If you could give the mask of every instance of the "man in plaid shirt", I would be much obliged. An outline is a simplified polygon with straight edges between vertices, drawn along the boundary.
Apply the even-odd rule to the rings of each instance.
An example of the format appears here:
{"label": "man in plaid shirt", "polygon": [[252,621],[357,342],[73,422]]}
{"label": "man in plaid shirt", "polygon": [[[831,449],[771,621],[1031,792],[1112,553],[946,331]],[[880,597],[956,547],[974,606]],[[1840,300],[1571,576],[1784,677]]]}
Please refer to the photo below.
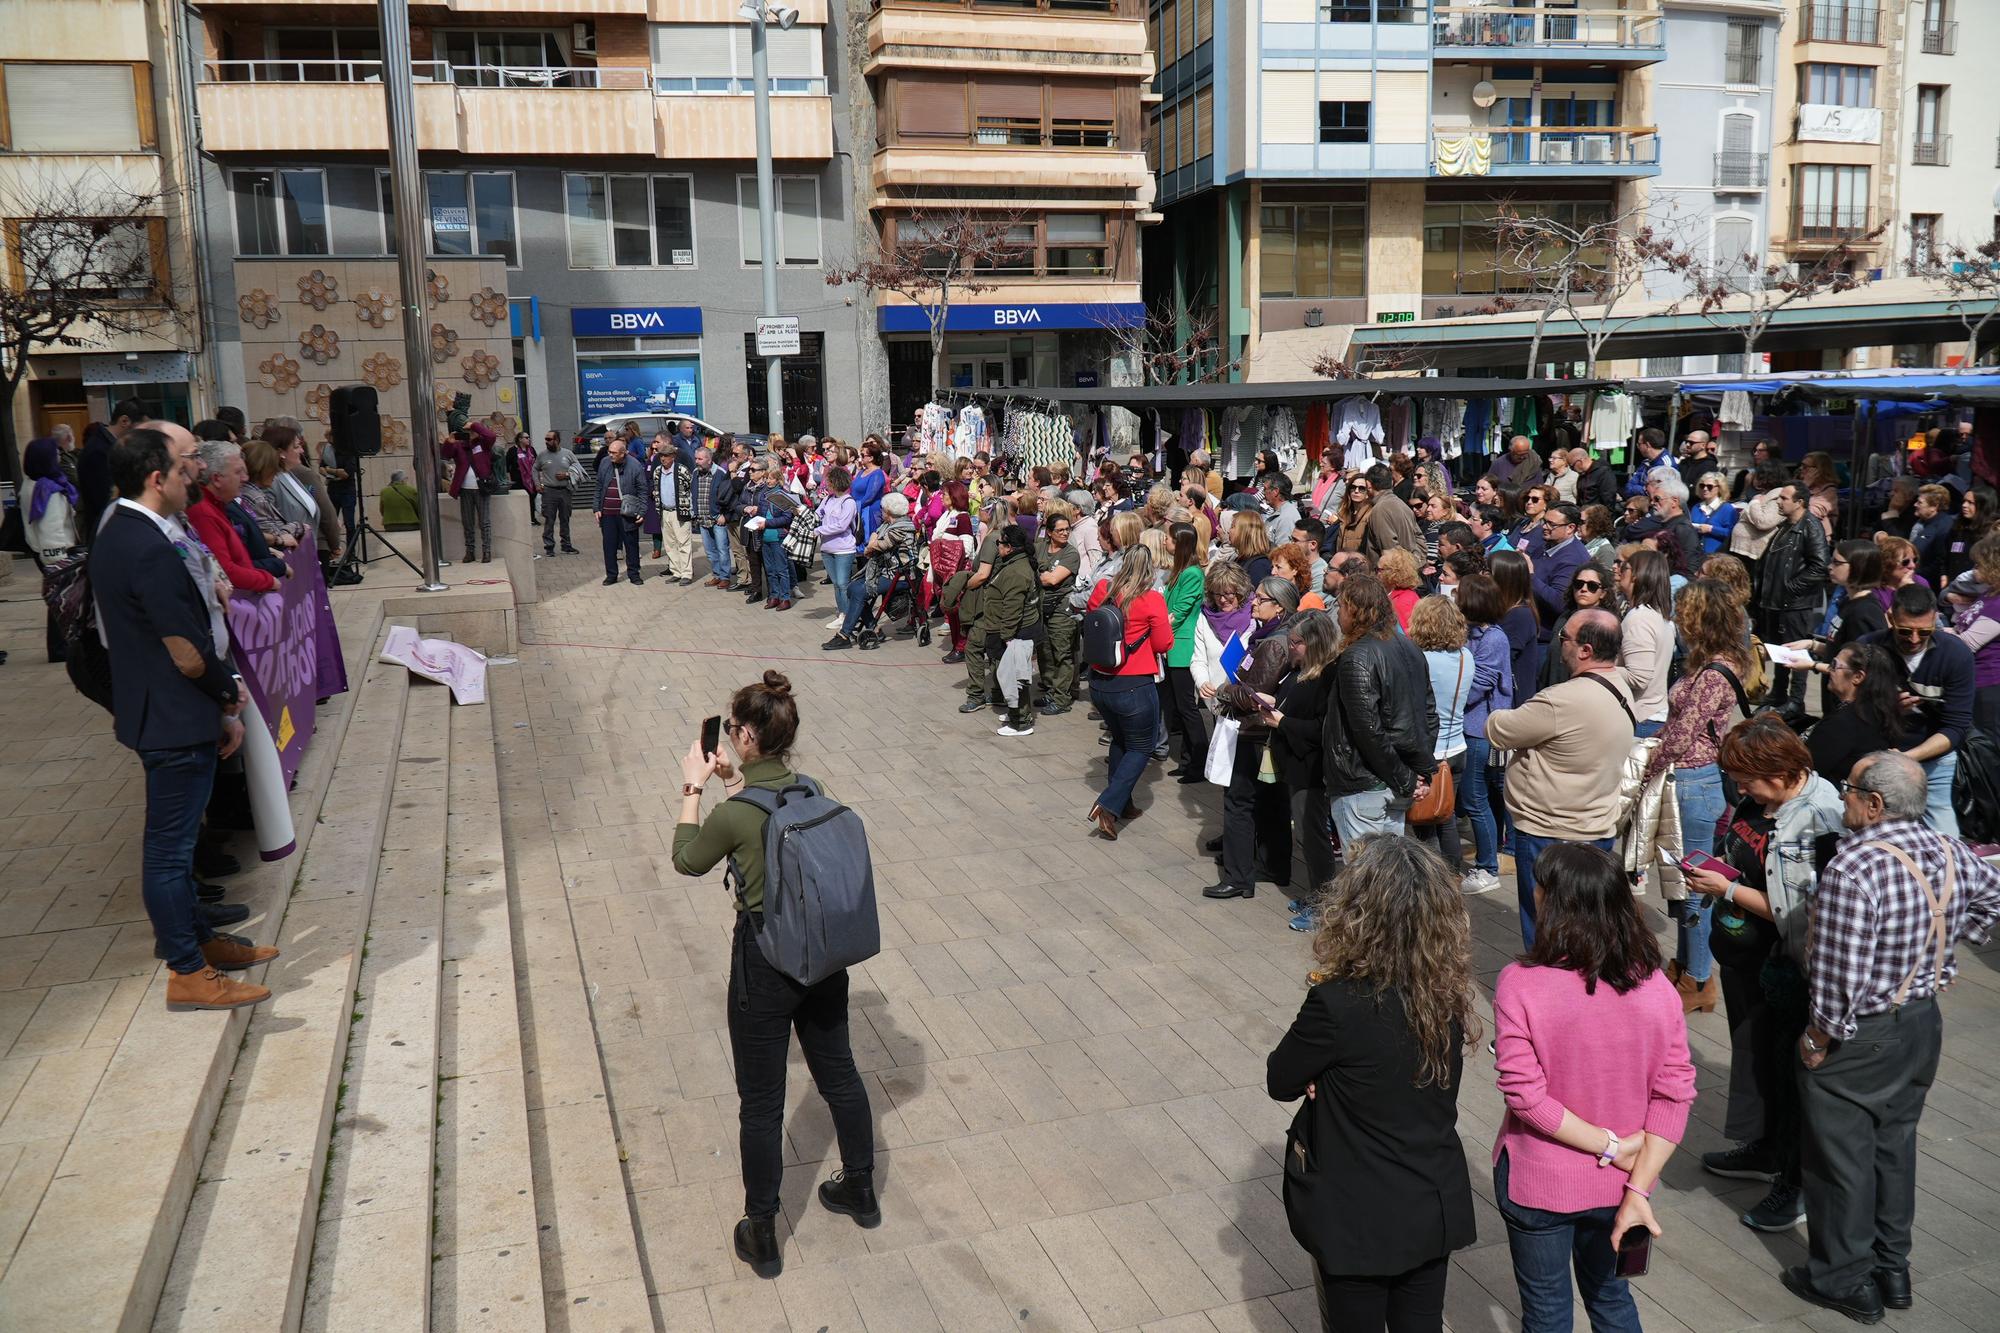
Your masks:
{"label": "man in plaid shirt", "polygon": [[1842,789],[1847,838],[1822,875],[1811,906],[1807,965],[1811,1024],[1801,1037],[1804,1193],[1809,1234],[1809,1263],[1785,1272],[1784,1285],[1802,1298],[1870,1324],[1912,1303],[1908,1265],[1916,1192],[1916,1130],[1940,1057],[1943,1028],[1935,996],[1957,973],[1952,948],[1960,940],[1984,941],[2000,913],[2000,874],[1957,838],[1940,835],[1924,823],[1927,779],[1921,764],[1897,751],[1882,751],[1859,759]]}

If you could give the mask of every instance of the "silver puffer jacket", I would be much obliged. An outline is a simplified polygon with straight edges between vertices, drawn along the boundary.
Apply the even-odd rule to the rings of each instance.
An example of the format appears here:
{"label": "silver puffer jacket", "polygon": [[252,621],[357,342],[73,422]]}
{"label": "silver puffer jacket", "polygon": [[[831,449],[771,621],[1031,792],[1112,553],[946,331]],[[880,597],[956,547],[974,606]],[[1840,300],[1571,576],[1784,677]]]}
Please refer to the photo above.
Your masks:
{"label": "silver puffer jacket", "polygon": [[1644,894],[1648,870],[1658,871],[1662,895],[1668,902],[1684,900],[1687,891],[1679,864],[1685,849],[1672,768],[1665,768],[1648,783],[1643,779],[1650,757],[1660,741],[1657,736],[1635,741],[1620,772],[1620,805],[1623,812],[1620,850],[1623,866],[1634,882],[1634,893]]}

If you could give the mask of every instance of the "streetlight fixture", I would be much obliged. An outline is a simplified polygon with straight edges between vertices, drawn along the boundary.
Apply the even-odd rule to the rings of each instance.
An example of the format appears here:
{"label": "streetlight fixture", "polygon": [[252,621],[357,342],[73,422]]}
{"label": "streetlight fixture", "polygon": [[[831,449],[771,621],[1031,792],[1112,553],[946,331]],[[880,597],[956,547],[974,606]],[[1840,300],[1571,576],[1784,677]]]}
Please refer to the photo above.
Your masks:
{"label": "streetlight fixture", "polygon": [[[799,18],[799,10],[782,4],[761,4],[756,0],[744,0],[737,13],[751,25],[751,46],[753,71],[763,312],[772,318],[779,314],[777,286],[777,220],[775,210],[768,65],[766,40],[767,24],[774,24],[781,30],[790,30]],[[784,433],[781,357],[766,356],[767,434],[776,438]]]}

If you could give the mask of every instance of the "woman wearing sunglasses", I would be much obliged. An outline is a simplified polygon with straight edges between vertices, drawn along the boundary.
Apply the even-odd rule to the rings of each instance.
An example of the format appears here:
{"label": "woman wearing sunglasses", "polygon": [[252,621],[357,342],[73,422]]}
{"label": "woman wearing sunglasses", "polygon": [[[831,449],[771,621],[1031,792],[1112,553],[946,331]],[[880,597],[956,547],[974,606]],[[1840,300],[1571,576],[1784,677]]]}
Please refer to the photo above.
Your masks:
{"label": "woman wearing sunglasses", "polygon": [[[1550,644],[1557,644],[1570,618],[1580,610],[1607,609],[1619,615],[1620,608],[1611,575],[1602,565],[1593,561],[1576,570],[1566,590],[1562,612],[1551,627]],[[1543,655],[1536,690],[1564,682],[1570,674],[1561,652],[1551,651]]]}
{"label": "woman wearing sunglasses", "polygon": [[1720,472],[1708,472],[1697,478],[1695,504],[1688,516],[1693,527],[1700,536],[1704,552],[1711,555],[1728,549],[1730,538],[1739,516],[1739,509],[1726,498],[1726,484]]}

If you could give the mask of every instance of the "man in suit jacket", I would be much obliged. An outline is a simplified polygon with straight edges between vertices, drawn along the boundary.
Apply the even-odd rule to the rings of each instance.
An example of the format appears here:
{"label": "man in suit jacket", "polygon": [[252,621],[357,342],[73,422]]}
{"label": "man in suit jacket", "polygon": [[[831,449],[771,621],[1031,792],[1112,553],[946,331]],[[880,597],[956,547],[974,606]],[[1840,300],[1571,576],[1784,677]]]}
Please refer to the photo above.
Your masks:
{"label": "man in suit jacket", "polygon": [[171,969],[166,998],[171,1009],[226,1009],[259,1002],[271,994],[265,987],[230,980],[222,973],[264,963],[279,951],[213,933],[200,916],[191,862],[219,759],[234,753],[243,740],[241,681],[220,657],[203,584],[210,577],[206,557],[180,520],[199,469],[196,441],[180,426],[132,428],[110,453],[112,480],[119,493],[90,556],[88,571],[112,671],[114,728],[118,741],[139,754],[148,784],[141,891],[160,953]]}
{"label": "man in suit jacket", "polygon": [[113,405],[109,425],[94,422],[87,428],[77,462],[79,498],[77,509],[78,538],[85,547],[91,544],[103,515],[113,500],[113,481],[110,462],[111,451],[145,415],[143,404],[137,399],[128,398]]}
{"label": "man in suit jacket", "polygon": [[1580,511],[1576,505],[1558,505],[1547,512],[1543,520],[1545,547],[1541,555],[1532,558],[1531,584],[1544,627],[1541,632],[1542,643],[1548,642],[1549,628],[1564,613],[1569,585],[1576,572],[1590,561],[1589,552],[1580,538]]}

